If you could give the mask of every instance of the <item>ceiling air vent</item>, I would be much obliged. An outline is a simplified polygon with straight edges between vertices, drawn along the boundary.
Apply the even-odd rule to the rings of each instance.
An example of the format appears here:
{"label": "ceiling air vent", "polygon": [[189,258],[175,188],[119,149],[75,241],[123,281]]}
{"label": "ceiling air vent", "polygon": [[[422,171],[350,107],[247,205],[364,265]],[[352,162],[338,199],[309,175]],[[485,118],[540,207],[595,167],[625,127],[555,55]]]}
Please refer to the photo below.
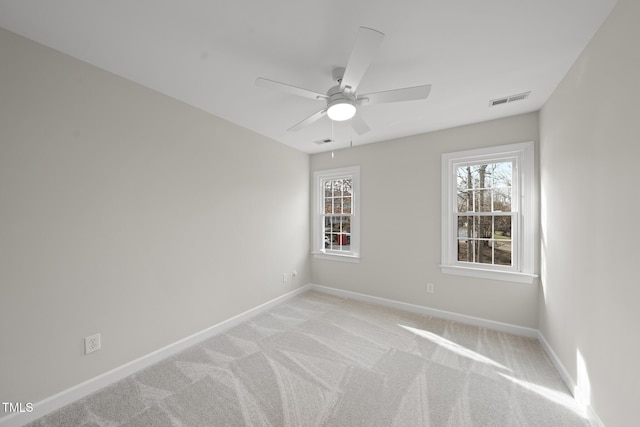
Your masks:
{"label": "ceiling air vent", "polygon": [[321,145],[333,142],[333,140],[328,138],[325,138],[327,139],[324,139],[313,141],[315,144]]}
{"label": "ceiling air vent", "polygon": [[525,99],[529,96],[531,92],[529,91],[527,92],[513,95],[501,98],[491,100],[489,103],[490,108],[491,107],[508,103],[516,101],[520,101]]}

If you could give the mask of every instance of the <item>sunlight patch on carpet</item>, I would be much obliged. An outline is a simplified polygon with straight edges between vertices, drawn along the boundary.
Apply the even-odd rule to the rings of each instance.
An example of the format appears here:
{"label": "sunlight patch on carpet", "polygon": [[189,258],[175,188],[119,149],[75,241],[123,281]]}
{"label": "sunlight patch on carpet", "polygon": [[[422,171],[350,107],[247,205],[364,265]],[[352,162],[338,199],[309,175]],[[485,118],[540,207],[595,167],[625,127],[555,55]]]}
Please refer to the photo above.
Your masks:
{"label": "sunlight patch on carpet", "polygon": [[483,355],[468,349],[467,348],[431,332],[404,325],[397,324],[402,328],[419,336],[427,339],[457,354],[475,361],[491,365],[507,371],[511,371],[509,368]]}

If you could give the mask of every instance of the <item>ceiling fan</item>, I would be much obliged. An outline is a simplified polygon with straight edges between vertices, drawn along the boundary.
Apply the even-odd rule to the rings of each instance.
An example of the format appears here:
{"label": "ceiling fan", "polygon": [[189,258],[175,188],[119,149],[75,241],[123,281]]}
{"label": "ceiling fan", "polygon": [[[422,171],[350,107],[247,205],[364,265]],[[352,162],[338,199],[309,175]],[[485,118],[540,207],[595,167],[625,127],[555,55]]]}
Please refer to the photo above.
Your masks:
{"label": "ceiling fan", "polygon": [[325,107],[288,129],[288,131],[297,131],[313,123],[327,115],[331,120],[338,121],[351,120],[352,127],[360,136],[371,129],[360,115],[356,115],[357,107],[370,104],[377,104],[424,99],[428,97],[432,85],[424,85],[371,93],[361,95],[357,94],[357,88],[385,35],[376,30],[365,27],[360,27],[356,41],[346,66],[333,69],[332,76],[337,83],[324,94],[260,77],[256,79],[256,85],[283,91],[295,95],[327,102]]}

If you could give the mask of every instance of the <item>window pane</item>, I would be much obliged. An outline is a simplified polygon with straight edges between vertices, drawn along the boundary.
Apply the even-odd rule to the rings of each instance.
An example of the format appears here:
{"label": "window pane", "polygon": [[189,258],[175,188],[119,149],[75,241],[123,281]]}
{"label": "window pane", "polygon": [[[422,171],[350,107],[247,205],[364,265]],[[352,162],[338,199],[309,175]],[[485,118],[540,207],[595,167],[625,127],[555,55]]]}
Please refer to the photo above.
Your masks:
{"label": "window pane", "polygon": [[333,250],[334,250],[336,245],[337,245],[337,235],[333,233],[331,233],[327,236],[329,237],[328,242],[328,249]]}
{"label": "window pane", "polygon": [[331,198],[327,198],[324,202],[324,212],[325,214],[329,214],[333,213],[332,200]]}
{"label": "window pane", "polygon": [[495,225],[494,238],[499,239],[511,239],[512,224],[512,220],[511,216],[501,215],[497,215],[499,216],[495,216]]}
{"label": "window pane", "polygon": [[325,227],[324,233],[325,247],[327,249],[331,249],[333,242],[333,235],[332,230],[333,222],[333,218],[329,216],[327,216],[324,221]]}
{"label": "window pane", "polygon": [[341,224],[341,229],[340,231],[344,233],[350,233],[351,231],[351,218],[348,216],[343,216],[338,218]]}
{"label": "window pane", "polygon": [[483,164],[481,165],[476,165],[472,166],[472,177],[473,175],[474,188],[482,189],[490,187],[491,179],[487,179],[491,176],[487,172],[488,164]]}
{"label": "window pane", "polygon": [[458,240],[458,253],[457,260],[459,261],[468,262],[472,261],[468,254],[472,253],[472,251],[470,251],[470,241],[466,240]]}
{"label": "window pane", "polygon": [[332,217],[328,216],[326,216],[325,219],[325,232],[331,232],[332,230]]}
{"label": "window pane", "polygon": [[493,195],[494,199],[494,204],[493,211],[500,212],[511,212],[511,188],[501,188],[503,187],[494,189]]}
{"label": "window pane", "polygon": [[482,189],[487,187],[486,182],[486,171],[487,165],[486,164],[482,165],[477,165],[471,166],[471,172],[473,183],[473,187],[476,189]]}
{"label": "window pane", "polygon": [[478,240],[474,242],[474,262],[486,264],[493,264],[493,249],[490,241],[484,240]]}
{"label": "window pane", "polygon": [[338,213],[338,214],[342,213],[342,199],[341,197],[337,197],[333,199],[333,213]]}
{"label": "window pane", "polygon": [[472,211],[472,198],[471,200],[472,193],[465,190],[458,192],[457,197],[457,212],[467,212]]}
{"label": "window pane", "polygon": [[476,190],[473,195],[474,199],[473,201],[474,205],[474,212],[491,212],[492,208],[491,207],[491,190]]}
{"label": "window pane", "polygon": [[344,197],[343,202],[343,213],[352,213],[351,208],[352,197]]}
{"label": "window pane", "polygon": [[457,237],[460,238],[470,237],[474,237],[473,228],[473,217],[467,216],[458,216],[458,230]]}
{"label": "window pane", "polygon": [[471,174],[471,170],[469,166],[460,166],[462,167],[457,167],[456,171],[457,181],[456,183],[458,191],[462,191],[473,188],[473,179]]}
{"label": "window pane", "polygon": [[467,188],[473,189],[472,188],[477,188],[477,174],[474,167],[472,166],[466,166],[461,168],[463,172],[467,184]]}
{"label": "window pane", "polygon": [[341,196],[342,194],[343,180],[339,179],[341,180],[334,180],[333,183],[333,196]]}
{"label": "window pane", "polygon": [[350,178],[348,178],[343,180],[343,195],[346,196],[352,196],[352,179]]}
{"label": "window pane", "polygon": [[324,192],[324,196],[327,197],[331,197],[332,195],[332,181],[330,180],[324,180],[323,182]]}
{"label": "window pane", "polygon": [[342,233],[336,235],[336,246],[339,246],[332,249],[337,250],[349,251],[350,249],[350,236],[346,234]]}
{"label": "window pane", "polygon": [[510,187],[512,182],[513,176],[512,174],[513,170],[513,161],[506,161],[504,162],[494,163],[489,166],[489,172],[491,175],[491,180],[493,183],[492,187]]}
{"label": "window pane", "polygon": [[475,218],[476,230],[476,237],[484,239],[488,239],[492,238],[492,230],[493,226],[492,221],[493,218],[490,216],[480,216]]}
{"label": "window pane", "polygon": [[511,265],[512,261],[512,248],[510,240],[497,240],[494,242],[495,258],[495,264],[502,265]]}

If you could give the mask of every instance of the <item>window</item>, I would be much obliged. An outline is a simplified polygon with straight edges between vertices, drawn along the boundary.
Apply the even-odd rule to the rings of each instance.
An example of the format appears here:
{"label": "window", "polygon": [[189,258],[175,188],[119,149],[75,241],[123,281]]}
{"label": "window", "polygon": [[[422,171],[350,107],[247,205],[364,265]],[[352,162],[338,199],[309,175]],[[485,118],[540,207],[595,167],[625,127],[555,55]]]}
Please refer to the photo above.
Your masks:
{"label": "window", "polygon": [[359,167],[354,167],[314,172],[313,243],[313,253],[315,257],[321,258],[355,262],[359,261]]}
{"label": "window", "polygon": [[531,283],[536,276],[533,272],[535,220],[533,153],[533,143],[522,143],[446,154],[442,155],[442,272],[447,273],[527,283]]}

